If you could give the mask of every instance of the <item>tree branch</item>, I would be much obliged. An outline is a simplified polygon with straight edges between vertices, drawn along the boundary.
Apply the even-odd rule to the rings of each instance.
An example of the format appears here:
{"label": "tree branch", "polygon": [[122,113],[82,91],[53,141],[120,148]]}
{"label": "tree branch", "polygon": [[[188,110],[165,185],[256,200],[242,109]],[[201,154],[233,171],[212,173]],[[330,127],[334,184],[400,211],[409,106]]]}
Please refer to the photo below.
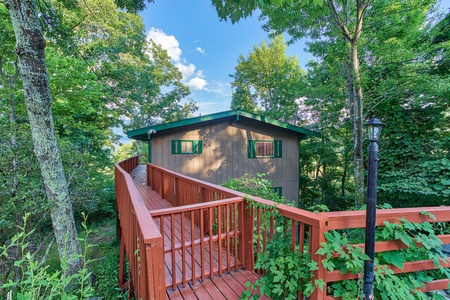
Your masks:
{"label": "tree branch", "polygon": [[352,37],[346,25],[341,19],[332,0],[327,0],[328,5],[330,9],[332,16],[335,21],[337,26],[341,29],[344,36],[349,42],[352,42]]}

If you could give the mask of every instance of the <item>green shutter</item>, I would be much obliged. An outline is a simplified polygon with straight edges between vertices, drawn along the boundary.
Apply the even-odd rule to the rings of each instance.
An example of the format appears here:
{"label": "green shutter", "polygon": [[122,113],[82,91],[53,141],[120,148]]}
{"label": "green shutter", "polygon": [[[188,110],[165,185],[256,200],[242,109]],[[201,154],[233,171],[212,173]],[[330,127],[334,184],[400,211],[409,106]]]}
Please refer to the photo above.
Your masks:
{"label": "green shutter", "polygon": [[180,154],[181,152],[181,141],[179,140],[172,140],[171,143],[171,153],[174,154]]}
{"label": "green shutter", "polygon": [[282,156],[282,140],[275,140],[274,143],[274,157],[277,158],[281,158]]}
{"label": "green shutter", "polygon": [[202,152],[202,141],[198,140],[197,142],[197,140],[193,140],[192,142],[191,140],[192,146],[192,153],[195,154],[201,154]]}
{"label": "green shutter", "polygon": [[176,154],[176,142],[177,141],[173,140],[171,142],[171,154]]}
{"label": "green shutter", "polygon": [[196,148],[195,146],[196,151],[194,153],[198,154],[202,154],[202,141],[200,140],[198,141],[196,141]]}
{"label": "green shutter", "polygon": [[256,144],[254,140],[248,140],[248,158],[256,158]]}

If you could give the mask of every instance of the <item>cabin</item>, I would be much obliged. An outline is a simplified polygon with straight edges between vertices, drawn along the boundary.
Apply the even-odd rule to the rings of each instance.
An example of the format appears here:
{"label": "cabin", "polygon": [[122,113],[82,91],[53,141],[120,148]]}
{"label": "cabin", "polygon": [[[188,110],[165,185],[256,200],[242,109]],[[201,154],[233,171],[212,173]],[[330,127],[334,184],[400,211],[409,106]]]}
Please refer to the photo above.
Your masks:
{"label": "cabin", "polygon": [[148,162],[187,176],[215,184],[220,184],[231,178],[237,178],[245,174],[252,176],[258,173],[266,173],[266,178],[274,183],[274,190],[292,202],[297,204],[299,197],[299,169],[300,141],[312,136],[320,136],[317,132],[259,115],[238,110],[232,110],[223,112],[176,121],[128,131],[127,136],[131,139],[146,141],[148,145]]}

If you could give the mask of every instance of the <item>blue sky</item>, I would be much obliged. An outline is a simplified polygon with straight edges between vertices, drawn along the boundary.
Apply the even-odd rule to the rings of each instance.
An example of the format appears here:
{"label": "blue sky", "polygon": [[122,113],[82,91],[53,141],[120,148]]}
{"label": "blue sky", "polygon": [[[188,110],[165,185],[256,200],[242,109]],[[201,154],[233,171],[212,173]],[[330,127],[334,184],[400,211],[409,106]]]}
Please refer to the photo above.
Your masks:
{"label": "blue sky", "polygon": [[[224,111],[230,109],[231,97],[231,88],[230,84],[232,80],[228,75],[233,73],[240,53],[246,57],[255,45],[259,45],[264,40],[269,40],[266,32],[261,28],[262,22],[258,21],[258,14],[234,24],[220,20],[210,0],[158,0],[153,3],[149,3],[146,10],[141,13],[145,24],[147,35],[167,49],[174,62],[182,72],[184,76],[184,83],[190,87],[191,93],[190,98],[194,99],[199,107],[194,116]],[[308,56],[303,52],[304,44],[296,43],[288,48],[287,55],[295,55],[299,58],[302,65],[306,65]]]}

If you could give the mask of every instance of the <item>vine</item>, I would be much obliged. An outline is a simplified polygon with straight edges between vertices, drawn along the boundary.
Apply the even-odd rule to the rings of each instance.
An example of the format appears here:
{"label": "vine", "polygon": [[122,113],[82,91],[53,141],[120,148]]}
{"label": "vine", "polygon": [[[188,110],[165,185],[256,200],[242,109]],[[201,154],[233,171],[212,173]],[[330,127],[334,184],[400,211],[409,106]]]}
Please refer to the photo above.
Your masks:
{"label": "vine", "polygon": [[242,294],[241,299],[258,299],[261,295],[265,295],[273,299],[297,299],[299,292],[306,296],[310,296],[317,286],[323,287],[323,281],[316,281],[314,286],[312,282],[313,272],[318,269],[318,264],[311,260],[310,256],[297,246],[292,251],[290,242],[291,238],[290,233],[291,232],[290,223],[287,218],[278,213],[276,206],[269,206],[256,202],[251,199],[246,199],[252,209],[262,209],[261,221],[262,233],[258,233],[254,229],[255,235],[254,240],[261,239],[263,234],[269,233],[270,220],[273,220],[274,231],[272,236],[268,240],[266,248],[257,255],[255,265],[255,269],[259,269],[263,271],[264,275],[253,284],[247,281],[246,286],[251,288]]}
{"label": "vine", "polygon": [[[435,235],[435,228],[441,229],[447,225],[432,224],[428,222],[420,223],[409,222],[405,219],[400,219],[398,223],[383,222],[385,226],[377,228],[377,240],[401,240],[408,248],[397,250],[377,253],[374,260],[376,264],[374,293],[375,299],[389,300],[418,299],[429,299],[430,295],[422,291],[425,282],[443,278],[450,278],[450,270],[441,266],[440,262],[447,260],[441,250],[442,241]],[[364,260],[369,259],[361,248],[353,246],[346,233],[341,233],[337,231],[331,231],[324,234],[327,242],[321,244],[322,248],[317,253],[325,256],[323,266],[330,271],[339,270],[341,274],[347,273],[358,274],[358,280],[345,280],[333,283],[328,288],[328,292],[335,297],[340,297],[344,300],[357,299],[363,299],[362,283],[362,275],[364,267]],[[435,270],[395,274],[390,265],[403,269],[406,262],[411,261],[425,260],[426,259],[432,260],[436,266]],[[431,291],[432,299],[446,299],[443,295]],[[435,219],[433,215],[426,212],[421,213]],[[356,234],[358,241],[361,234]]]}

